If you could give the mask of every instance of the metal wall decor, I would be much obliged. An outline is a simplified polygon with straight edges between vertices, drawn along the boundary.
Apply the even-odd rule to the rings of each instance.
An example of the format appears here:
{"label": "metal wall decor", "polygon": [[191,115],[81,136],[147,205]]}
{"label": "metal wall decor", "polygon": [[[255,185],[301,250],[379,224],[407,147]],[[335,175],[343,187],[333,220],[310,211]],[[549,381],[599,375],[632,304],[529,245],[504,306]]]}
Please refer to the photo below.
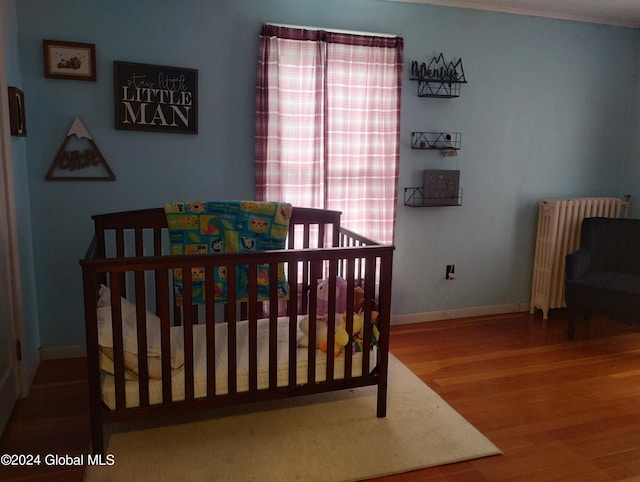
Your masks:
{"label": "metal wall decor", "polygon": [[416,61],[412,61],[411,66],[411,75],[410,79],[418,82],[418,97],[435,97],[454,98],[460,96],[460,84],[467,83],[464,71],[461,58],[456,62],[446,62],[442,53],[437,56],[432,58],[428,64]]}
{"label": "metal wall decor", "polygon": [[411,145],[412,149],[418,149],[441,150],[447,151],[452,150],[459,150],[461,145],[461,133],[459,132],[450,133],[446,132],[412,132],[412,138]]}

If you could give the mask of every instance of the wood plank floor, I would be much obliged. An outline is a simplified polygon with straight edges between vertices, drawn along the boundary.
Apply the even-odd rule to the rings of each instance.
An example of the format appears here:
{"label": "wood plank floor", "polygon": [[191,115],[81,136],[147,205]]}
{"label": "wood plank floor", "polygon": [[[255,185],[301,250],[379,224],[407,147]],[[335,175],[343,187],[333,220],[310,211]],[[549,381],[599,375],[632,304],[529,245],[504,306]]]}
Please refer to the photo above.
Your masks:
{"label": "wood plank floor", "polygon": [[[563,310],[552,310],[549,321],[543,321],[540,312],[532,316],[527,313],[433,322],[392,327],[391,351],[452,406],[503,450],[503,455],[423,470],[381,479],[387,481],[607,481],[640,480],[640,330],[605,317],[593,317],[590,333],[579,332],[579,341],[566,341],[567,319]],[[85,359],[42,361],[29,396],[17,404],[8,427],[0,440],[0,453],[85,454],[89,451],[88,402]],[[10,468],[0,466],[0,480],[82,481],[84,467],[52,467]]]}
{"label": "wood plank floor", "polygon": [[60,455],[79,455],[88,453],[90,445],[90,433],[88,405],[88,391],[86,357],[69,359],[43,361],[37,372],[28,397],[18,401],[0,441],[0,454],[39,454],[41,458],[41,465],[28,467],[9,467],[0,465],[0,480],[40,481],[53,482],[78,482],[83,480],[85,467],[63,466],[47,466],[43,459],[47,454]]}

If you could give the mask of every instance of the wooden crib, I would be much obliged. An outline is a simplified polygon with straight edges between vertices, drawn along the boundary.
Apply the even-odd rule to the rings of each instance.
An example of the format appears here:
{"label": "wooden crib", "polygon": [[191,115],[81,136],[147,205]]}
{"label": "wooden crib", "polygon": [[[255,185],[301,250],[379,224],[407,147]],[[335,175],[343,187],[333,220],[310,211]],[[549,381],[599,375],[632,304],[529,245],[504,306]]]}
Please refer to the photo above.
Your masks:
{"label": "wooden crib", "polygon": [[[85,258],[82,262],[93,453],[105,453],[104,424],[210,408],[373,385],[377,385],[377,417],[386,416],[388,352],[393,246],[383,246],[339,226],[341,212],[293,207],[285,249],[246,253],[170,255],[166,217],[163,208],[94,215],[95,235]],[[209,295],[203,304],[193,305],[191,297],[192,269],[203,269],[204,280],[212,280],[214,271],[224,266],[228,275],[228,296],[225,303],[218,303]],[[289,289],[287,301],[278,298],[277,290],[271,289],[268,301],[258,301],[256,275],[258,266],[270,266],[269,284],[276,286],[278,269],[284,270]],[[325,350],[318,349],[317,280],[326,280],[329,292]],[[356,349],[353,336],[343,350],[335,347],[336,323],[343,322],[347,332],[352,334],[356,315],[364,325]],[[249,268],[248,300],[239,302],[234,285],[237,267]],[[337,284],[346,281],[346,313],[336,313]],[[177,269],[182,273],[183,300],[177,303],[172,281]],[[305,315],[308,326],[308,347],[300,347],[300,321]],[[363,295],[360,304],[356,293]]]}

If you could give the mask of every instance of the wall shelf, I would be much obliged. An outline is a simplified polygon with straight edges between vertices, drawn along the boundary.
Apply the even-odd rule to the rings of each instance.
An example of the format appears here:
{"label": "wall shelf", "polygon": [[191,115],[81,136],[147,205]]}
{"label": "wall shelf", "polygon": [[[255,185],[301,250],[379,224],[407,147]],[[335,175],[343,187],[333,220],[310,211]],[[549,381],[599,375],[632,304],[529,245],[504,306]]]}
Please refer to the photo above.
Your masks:
{"label": "wall shelf", "polygon": [[460,187],[460,170],[424,170],[424,176],[423,187],[409,187],[405,188],[404,197],[404,202],[405,206],[416,207],[459,206],[461,206],[462,200],[462,190]]}
{"label": "wall shelf", "polygon": [[425,150],[441,150],[446,151],[459,150],[461,146],[461,133],[457,132],[453,133],[439,132],[412,132],[412,136],[411,145],[412,149]]}
{"label": "wall shelf", "polygon": [[[456,62],[446,62],[441,52],[438,56],[434,56],[428,64],[412,60],[410,80],[418,82],[418,97],[428,97],[451,98],[459,97],[461,84],[467,83],[461,59]],[[460,170],[424,170],[423,187],[404,187],[404,205],[411,207],[429,207],[462,206],[462,190],[460,186]],[[448,157],[455,157],[461,146],[461,132],[427,132],[417,131],[412,133],[411,148],[418,150],[438,150]]]}
{"label": "wall shelf", "polygon": [[435,207],[458,206],[462,206],[462,189],[460,188],[457,193],[444,195],[440,197],[431,193],[425,193],[425,189],[422,187],[406,187],[404,190],[404,205],[410,207]]}
{"label": "wall shelf", "polygon": [[461,84],[467,82],[445,82],[437,80],[427,79],[410,79],[418,82],[417,96],[420,97],[443,98],[455,98],[460,97]]}

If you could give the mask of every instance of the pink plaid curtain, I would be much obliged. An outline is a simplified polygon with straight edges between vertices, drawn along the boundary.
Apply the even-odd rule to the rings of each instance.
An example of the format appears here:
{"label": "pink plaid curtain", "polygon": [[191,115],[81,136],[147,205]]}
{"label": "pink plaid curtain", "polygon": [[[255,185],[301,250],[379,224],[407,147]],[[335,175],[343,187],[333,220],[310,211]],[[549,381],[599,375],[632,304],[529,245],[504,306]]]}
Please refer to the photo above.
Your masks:
{"label": "pink plaid curtain", "polygon": [[348,34],[264,25],[260,38],[256,120],[256,175],[257,199],[286,201],[298,206],[342,210],[342,225],[383,243],[392,243],[397,199],[399,152],[400,101],[403,54],[403,39]]}

